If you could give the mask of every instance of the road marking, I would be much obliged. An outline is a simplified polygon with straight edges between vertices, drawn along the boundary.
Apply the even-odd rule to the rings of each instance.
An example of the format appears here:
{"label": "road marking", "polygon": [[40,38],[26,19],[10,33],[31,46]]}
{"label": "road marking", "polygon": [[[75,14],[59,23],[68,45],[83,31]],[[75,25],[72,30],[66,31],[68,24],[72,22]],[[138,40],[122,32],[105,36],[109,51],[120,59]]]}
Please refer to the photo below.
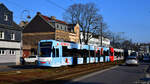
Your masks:
{"label": "road marking", "polygon": [[112,69],[117,68],[119,66],[116,66],[106,69],[96,72],[83,76],[79,78],[73,79],[72,81],[74,82],[82,80],[95,75],[98,74],[99,74]]}

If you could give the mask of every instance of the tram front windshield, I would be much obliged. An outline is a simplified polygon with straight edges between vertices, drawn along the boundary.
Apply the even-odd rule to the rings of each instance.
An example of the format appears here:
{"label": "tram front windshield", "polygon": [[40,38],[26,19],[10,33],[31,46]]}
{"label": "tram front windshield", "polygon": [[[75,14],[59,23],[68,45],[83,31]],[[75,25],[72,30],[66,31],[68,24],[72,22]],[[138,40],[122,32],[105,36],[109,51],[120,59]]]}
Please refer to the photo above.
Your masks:
{"label": "tram front windshield", "polygon": [[51,50],[52,46],[52,42],[41,42],[40,45],[40,56],[43,57],[50,57],[51,56],[52,48]]}

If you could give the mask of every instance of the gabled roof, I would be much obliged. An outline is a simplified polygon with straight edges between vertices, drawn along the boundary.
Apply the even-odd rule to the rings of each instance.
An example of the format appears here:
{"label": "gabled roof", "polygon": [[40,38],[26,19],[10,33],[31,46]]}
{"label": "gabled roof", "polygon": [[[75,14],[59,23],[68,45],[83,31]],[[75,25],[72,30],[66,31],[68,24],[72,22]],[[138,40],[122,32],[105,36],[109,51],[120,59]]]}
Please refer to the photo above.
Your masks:
{"label": "gabled roof", "polygon": [[4,6],[2,7],[11,12],[13,11],[11,11],[2,3],[0,3],[1,6]]}
{"label": "gabled roof", "polygon": [[63,24],[68,24],[65,22],[57,19],[53,19],[47,16],[41,15],[46,21],[51,22],[49,21],[53,21]]}

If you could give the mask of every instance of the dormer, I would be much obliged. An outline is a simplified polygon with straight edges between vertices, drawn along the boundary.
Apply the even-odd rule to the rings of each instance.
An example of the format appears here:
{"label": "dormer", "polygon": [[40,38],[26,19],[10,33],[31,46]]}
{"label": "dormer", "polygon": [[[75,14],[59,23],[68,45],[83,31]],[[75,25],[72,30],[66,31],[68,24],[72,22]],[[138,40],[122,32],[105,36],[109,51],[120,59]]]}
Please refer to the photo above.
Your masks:
{"label": "dormer", "polygon": [[9,10],[8,9],[6,6],[1,3],[0,4],[0,24],[8,25],[12,25],[13,19],[13,13]]}

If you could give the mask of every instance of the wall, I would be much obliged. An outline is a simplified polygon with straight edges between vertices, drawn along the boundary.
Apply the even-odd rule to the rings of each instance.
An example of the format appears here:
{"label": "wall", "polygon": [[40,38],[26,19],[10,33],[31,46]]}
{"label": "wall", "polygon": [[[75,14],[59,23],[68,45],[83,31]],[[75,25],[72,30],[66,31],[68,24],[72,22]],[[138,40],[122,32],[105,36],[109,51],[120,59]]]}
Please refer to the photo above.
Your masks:
{"label": "wall", "polygon": [[[35,49],[35,51],[37,51],[38,45],[38,43],[40,40],[44,40],[55,39],[55,33],[53,32],[40,32],[36,33],[23,33],[23,55],[27,56],[31,55],[31,49]],[[37,52],[33,52],[33,54],[36,54]],[[30,53],[27,53],[28,52]]]}
{"label": "wall", "polygon": [[[0,5],[0,24],[11,25],[13,20],[13,13],[6,8],[1,2]],[[4,15],[8,15],[8,21],[4,21]]]}
{"label": "wall", "polygon": [[55,39],[58,40],[66,41],[70,41],[69,34],[69,32],[66,32],[62,30],[56,30],[55,35]]}

